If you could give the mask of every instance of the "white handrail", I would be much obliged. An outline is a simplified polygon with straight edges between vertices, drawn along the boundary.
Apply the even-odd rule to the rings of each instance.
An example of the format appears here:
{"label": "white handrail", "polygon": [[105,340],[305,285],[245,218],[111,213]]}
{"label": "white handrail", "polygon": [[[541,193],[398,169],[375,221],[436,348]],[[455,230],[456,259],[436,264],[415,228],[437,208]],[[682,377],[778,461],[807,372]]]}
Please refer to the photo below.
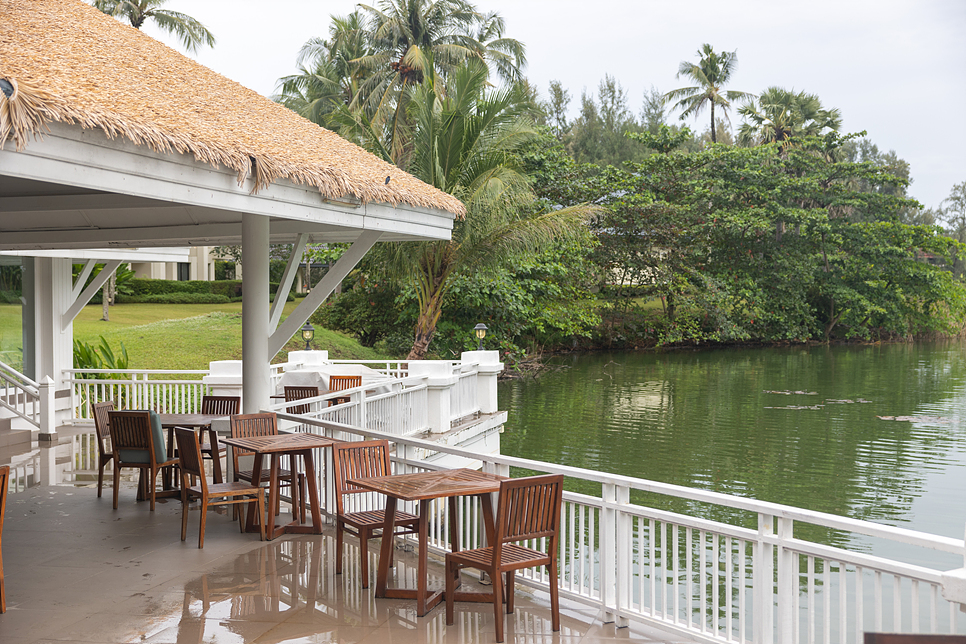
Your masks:
{"label": "white handrail", "polygon": [[41,420],[40,385],[28,377],[0,361],[0,406],[8,410],[29,423],[33,426],[39,428]]}
{"label": "white handrail", "polygon": [[[863,631],[966,633],[966,616],[940,595],[942,570],[961,566],[966,546],[963,540],[730,495],[508,456],[481,454],[411,437],[402,437],[346,424],[281,413],[278,417],[302,423],[302,429],[348,440],[370,437],[386,438],[395,444],[396,472],[440,469],[421,458],[422,454],[443,453],[482,463],[485,471],[508,475],[511,468],[566,475],[569,487],[599,486],[600,495],[565,492],[558,579],[561,595],[598,609],[622,626],[632,617],[696,641],[765,644],[860,644]],[[631,503],[631,491],[641,491],[705,504],[723,509],[714,516],[735,517],[723,520],[694,517]],[[431,516],[430,547],[441,553],[448,549],[448,504],[437,503]],[[460,543],[472,548],[482,540],[478,523],[463,519],[479,515],[479,508],[465,500],[460,507]],[[832,545],[804,539],[794,533],[802,524],[820,528],[819,532],[841,531],[851,534]],[[546,588],[546,573],[530,571],[519,576],[521,583]],[[863,539],[871,536],[885,545],[876,553],[876,543]],[[326,510],[332,513],[331,494],[325,496]],[[325,467],[319,468],[320,484],[326,482]],[[741,515],[752,524],[742,526]]]}

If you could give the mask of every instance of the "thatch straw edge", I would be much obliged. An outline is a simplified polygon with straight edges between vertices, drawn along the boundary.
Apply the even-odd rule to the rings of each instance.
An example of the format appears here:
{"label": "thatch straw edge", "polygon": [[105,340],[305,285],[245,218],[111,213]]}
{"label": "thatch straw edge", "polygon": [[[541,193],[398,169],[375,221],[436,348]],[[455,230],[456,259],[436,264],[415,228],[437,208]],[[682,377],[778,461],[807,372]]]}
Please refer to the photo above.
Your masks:
{"label": "thatch straw edge", "polygon": [[389,203],[397,207],[400,203],[452,212],[459,217],[465,216],[465,207],[456,197],[440,192],[440,199],[429,199],[426,195],[399,188],[385,189],[370,182],[354,181],[344,172],[326,168],[297,166],[269,156],[250,154],[224,146],[203,143],[181,134],[148,125],[137,123],[105,110],[76,110],[66,101],[24,81],[8,78],[15,89],[9,98],[0,91],[0,148],[10,138],[15,142],[17,151],[23,151],[29,139],[42,137],[49,122],[60,122],[102,129],[109,138],[123,137],[138,145],[145,145],[159,153],[191,153],[196,160],[215,166],[221,165],[235,171],[240,187],[250,175],[254,180],[251,193],[255,193],[280,178],[287,178],[293,182],[318,188],[325,198],[340,199],[352,194],[364,203],[371,202]]}

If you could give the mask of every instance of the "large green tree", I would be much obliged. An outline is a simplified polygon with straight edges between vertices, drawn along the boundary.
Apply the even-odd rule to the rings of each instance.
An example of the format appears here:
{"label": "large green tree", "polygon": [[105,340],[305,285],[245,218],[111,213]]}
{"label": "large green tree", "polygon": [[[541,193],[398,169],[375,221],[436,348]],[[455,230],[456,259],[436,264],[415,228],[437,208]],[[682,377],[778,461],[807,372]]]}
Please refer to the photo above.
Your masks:
{"label": "large green tree", "polygon": [[[375,252],[382,252],[381,263],[388,276],[409,280],[415,290],[419,310],[415,326],[415,337],[408,359],[421,359],[426,355],[454,280],[486,266],[500,265],[517,252],[537,252],[553,242],[579,237],[584,229],[583,222],[592,209],[580,206],[544,211],[533,207],[534,195],[519,159],[520,150],[538,134],[528,115],[533,107],[524,88],[516,84],[502,89],[488,89],[488,71],[482,62],[473,58],[451,72],[445,81],[430,74],[421,84],[409,89],[409,117],[413,124],[411,161],[403,168],[424,181],[461,199],[467,205],[466,219],[455,221],[451,241],[386,244]],[[355,138],[386,159],[391,158],[393,130],[377,129],[357,115]]]}
{"label": "large green tree", "polygon": [[128,20],[133,27],[140,29],[145,22],[149,20],[162,30],[178,38],[186,50],[193,53],[197,52],[201,46],[214,47],[216,38],[202,23],[186,14],[162,8],[168,0],[94,0],[93,5],[103,12],[119,18]]}
{"label": "large green tree", "polygon": [[667,101],[677,101],[674,107],[681,108],[681,120],[693,115],[700,114],[706,106],[710,106],[710,123],[712,144],[717,142],[715,108],[719,108],[726,118],[732,101],[754,96],[742,91],[730,90],[724,91],[724,87],[731,79],[737,65],[736,51],[716,53],[710,44],[705,43],[697,52],[700,60],[696,63],[682,60],[676,78],[684,77],[692,80],[696,85],[673,90],[664,95]]}

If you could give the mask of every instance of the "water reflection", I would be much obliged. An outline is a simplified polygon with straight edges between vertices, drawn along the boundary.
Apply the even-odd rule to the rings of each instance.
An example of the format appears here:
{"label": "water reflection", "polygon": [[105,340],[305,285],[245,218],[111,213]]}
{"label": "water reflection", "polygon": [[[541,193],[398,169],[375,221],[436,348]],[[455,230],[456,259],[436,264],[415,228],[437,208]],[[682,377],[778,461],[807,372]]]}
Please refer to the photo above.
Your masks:
{"label": "water reflection", "polygon": [[[728,350],[665,354],[643,353],[588,355],[563,360],[565,368],[534,381],[515,381],[500,384],[500,403],[510,416],[500,444],[503,453],[689,486],[886,523],[899,524],[961,538],[966,507],[960,491],[966,481],[966,439],[960,422],[966,414],[966,356],[960,343],[942,344]],[[731,511],[641,495],[635,501],[728,521]],[[879,416],[908,418],[882,421]]]}

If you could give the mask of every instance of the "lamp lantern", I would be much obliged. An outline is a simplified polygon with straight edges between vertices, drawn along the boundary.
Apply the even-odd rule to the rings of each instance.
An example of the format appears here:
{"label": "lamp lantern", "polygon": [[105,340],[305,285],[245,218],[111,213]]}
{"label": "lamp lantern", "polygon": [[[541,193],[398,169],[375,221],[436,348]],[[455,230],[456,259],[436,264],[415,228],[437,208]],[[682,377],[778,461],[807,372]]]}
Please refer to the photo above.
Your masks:
{"label": "lamp lantern", "polygon": [[474,328],[476,336],[479,340],[478,350],[481,351],[483,350],[483,339],[485,338],[487,330],[487,326],[482,323],[478,323]]}
{"label": "lamp lantern", "polygon": [[307,321],[304,326],[300,330],[302,339],[306,342],[305,349],[306,351],[310,350],[310,342],[314,337],[314,327]]}

